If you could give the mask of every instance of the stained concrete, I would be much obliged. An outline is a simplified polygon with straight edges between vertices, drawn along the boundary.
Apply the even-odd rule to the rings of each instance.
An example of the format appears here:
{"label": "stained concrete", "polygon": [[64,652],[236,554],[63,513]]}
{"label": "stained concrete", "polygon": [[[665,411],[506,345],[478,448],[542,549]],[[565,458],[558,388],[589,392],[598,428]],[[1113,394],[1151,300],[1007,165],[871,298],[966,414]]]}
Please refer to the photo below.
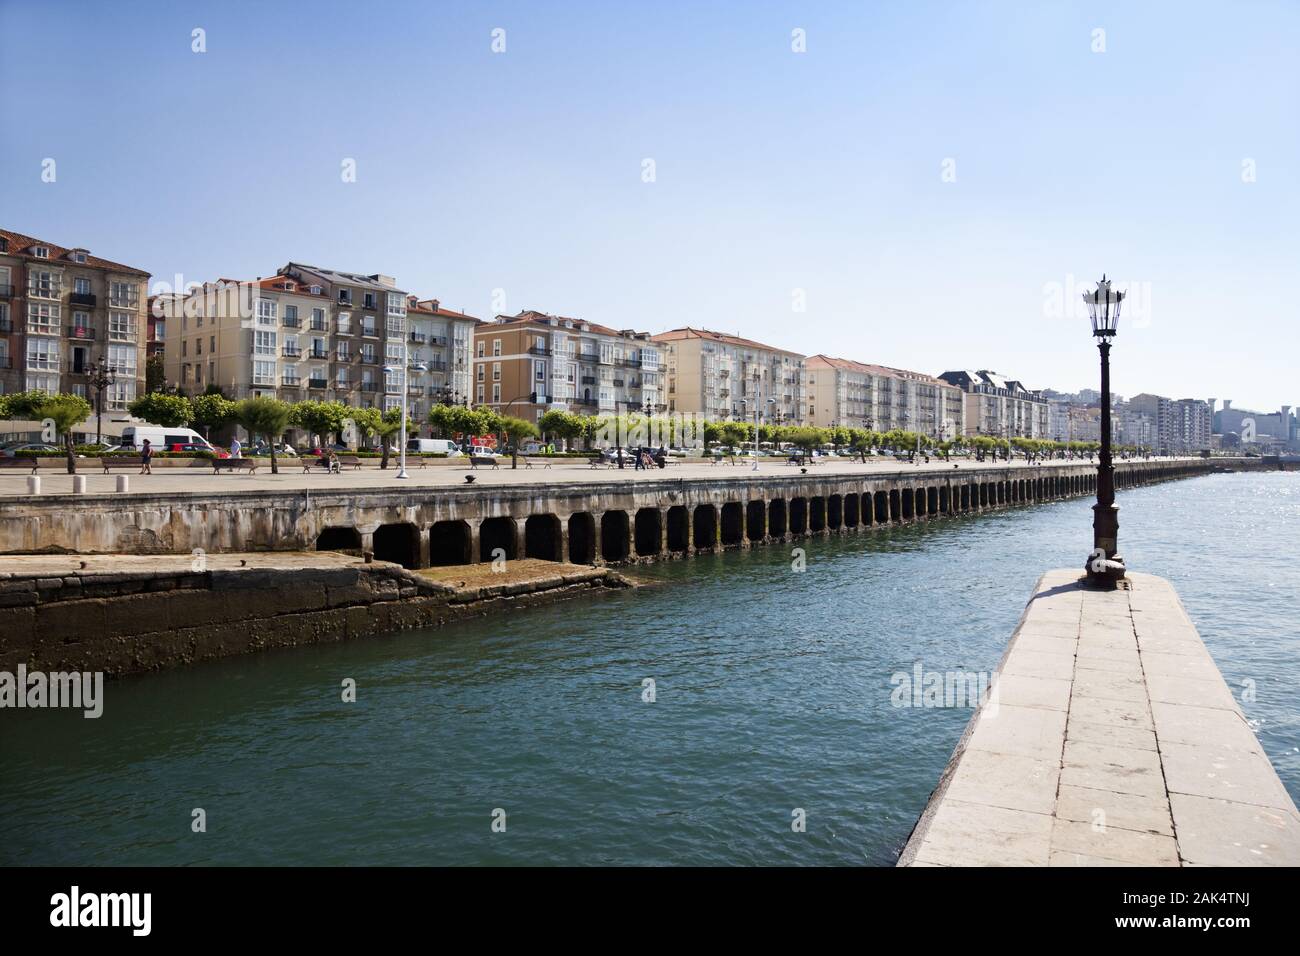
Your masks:
{"label": "stained concrete", "polygon": [[1130,571],[1125,589],[1106,592],[1084,588],[1080,570],[1048,572],[1039,582],[994,679],[992,692],[975,714],[900,857],[899,866],[1150,866],[1227,865],[1292,866],[1300,864],[1300,816],[1171,586],[1161,578]]}

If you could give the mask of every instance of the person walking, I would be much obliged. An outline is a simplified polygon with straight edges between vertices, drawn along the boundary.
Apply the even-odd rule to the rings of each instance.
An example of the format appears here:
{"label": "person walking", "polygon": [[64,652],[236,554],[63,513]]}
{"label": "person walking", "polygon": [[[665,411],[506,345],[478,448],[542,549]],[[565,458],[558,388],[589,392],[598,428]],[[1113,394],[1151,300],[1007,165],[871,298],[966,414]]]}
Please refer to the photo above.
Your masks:
{"label": "person walking", "polygon": [[141,470],[140,474],[152,474],[151,467],[151,461],[153,453],[151,443],[149,439],[144,439],[141,448]]}
{"label": "person walking", "polygon": [[233,437],[230,446],[230,458],[237,459],[241,458],[241,445],[237,437]]}

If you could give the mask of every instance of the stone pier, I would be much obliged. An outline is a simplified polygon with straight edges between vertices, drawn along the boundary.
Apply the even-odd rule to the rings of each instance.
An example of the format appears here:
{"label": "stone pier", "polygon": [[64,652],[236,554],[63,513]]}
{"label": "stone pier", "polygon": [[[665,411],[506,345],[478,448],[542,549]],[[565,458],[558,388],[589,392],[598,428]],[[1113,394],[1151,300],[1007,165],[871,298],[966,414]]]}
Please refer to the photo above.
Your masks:
{"label": "stone pier", "polygon": [[993,688],[969,724],[899,859],[899,866],[1294,866],[1300,864],[1300,816],[1170,584],[1161,578],[1130,572],[1125,588],[1109,592],[1083,588],[1080,570],[1057,570],[1041,578],[993,680]]}

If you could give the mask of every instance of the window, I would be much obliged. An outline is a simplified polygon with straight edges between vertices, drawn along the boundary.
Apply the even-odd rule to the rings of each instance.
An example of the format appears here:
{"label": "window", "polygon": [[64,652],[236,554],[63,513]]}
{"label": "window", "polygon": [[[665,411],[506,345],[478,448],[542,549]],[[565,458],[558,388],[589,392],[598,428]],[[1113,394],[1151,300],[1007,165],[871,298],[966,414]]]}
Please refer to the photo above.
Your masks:
{"label": "window", "polygon": [[369,336],[373,337],[377,335],[376,326],[376,320],[374,316],[363,316],[361,323],[361,331],[363,336]]}
{"label": "window", "polygon": [[132,313],[110,311],[109,322],[109,340],[114,341],[136,341],[136,324]]}
{"label": "window", "polygon": [[28,339],[27,344],[27,350],[26,361],[28,370],[47,371],[58,372],[60,365],[60,350],[58,341],[47,339]]}
{"label": "window", "polygon": [[196,340],[196,348],[195,352],[196,356],[202,354],[202,347],[203,345],[201,337],[200,339]]}
{"label": "window", "polygon": [[89,295],[91,292],[91,284],[89,278],[78,277],[74,279],[74,293],[82,295]]}
{"label": "window", "polygon": [[262,298],[258,300],[258,323],[262,325],[276,325],[278,309],[278,303],[272,300]]}
{"label": "window", "polygon": [[320,285],[310,285],[310,291],[312,295],[320,295],[322,291]]}
{"label": "window", "polygon": [[477,366],[476,375],[476,380],[482,383],[485,379],[485,368],[483,363],[479,363]]}
{"label": "window", "polygon": [[363,362],[370,364],[375,364],[377,360],[376,346],[372,343],[363,343],[361,353]]}
{"label": "window", "polygon": [[387,314],[390,316],[405,317],[406,313],[406,304],[403,296],[396,293],[387,293]]}
{"label": "window", "polygon": [[211,335],[209,339],[209,348],[210,352],[216,352],[215,343],[215,335]]}
{"label": "window", "polygon": [[501,380],[501,367],[500,363],[493,363],[492,368],[492,375],[493,381],[498,382]]}
{"label": "window", "polygon": [[62,286],[61,275],[49,271],[29,270],[28,275],[28,295],[35,298],[56,299],[60,298],[62,293]]}
{"label": "window", "polygon": [[345,341],[341,341],[336,344],[336,359],[339,361],[349,361],[351,357],[350,347],[350,343]]}
{"label": "window", "polygon": [[130,403],[134,400],[136,383],[134,379],[118,380],[106,390],[106,402],[110,410],[119,411],[125,410]]}
{"label": "window", "polygon": [[376,295],[372,292],[365,292],[363,295],[363,308],[367,310],[372,310],[376,308]]}
{"label": "window", "polygon": [[405,334],[405,317],[394,317],[390,315],[386,318],[385,323],[386,331],[390,337],[395,336],[401,337]]}
{"label": "window", "polygon": [[134,309],[138,307],[138,288],[134,283],[110,282],[110,305]]}
{"label": "window", "polygon": [[85,263],[87,259],[86,253],[79,251],[74,251],[72,258],[74,262],[81,264]]}
{"label": "window", "polygon": [[313,337],[311,340],[311,353],[313,358],[328,358],[328,350],[327,339],[320,337]]}
{"label": "window", "polygon": [[[326,323],[325,310],[320,308],[312,308],[311,329],[317,331],[326,331]],[[346,322],[347,313],[340,314],[340,331],[344,331],[342,327]]]}
{"label": "window", "polygon": [[120,375],[135,377],[137,373],[136,350],[133,346],[111,345],[107,347],[107,364],[110,370]]}
{"label": "window", "polygon": [[501,340],[496,338],[493,342],[493,356],[501,356]]}
{"label": "window", "polygon": [[188,342],[185,340],[181,340],[181,357],[187,357],[187,348]]}
{"label": "window", "polygon": [[259,361],[253,362],[253,385],[275,385],[275,372],[276,366],[274,361]]}
{"label": "window", "polygon": [[347,289],[339,289],[337,295],[338,296],[337,300],[339,304],[351,305],[352,300],[351,295],[351,291]]}
{"label": "window", "polygon": [[298,307],[295,305],[286,305],[284,313],[284,320],[286,325],[293,326],[297,325],[298,321]]}
{"label": "window", "polygon": [[385,390],[386,393],[397,393],[400,389],[400,382],[401,378],[400,373],[385,370],[384,380]]}
{"label": "window", "polygon": [[48,304],[29,302],[28,307],[27,329],[28,333],[55,335],[59,334],[59,326],[61,319],[61,306],[54,304]]}
{"label": "window", "polygon": [[336,370],[336,384],[345,388],[349,386],[349,373],[347,368],[340,368]]}
{"label": "window", "polygon": [[404,360],[404,346],[400,343],[396,343],[390,342],[386,344],[386,360],[391,364],[402,364]]}
{"label": "window", "polygon": [[477,403],[482,404],[484,401],[484,387],[482,384],[478,384],[476,391],[476,397]]}
{"label": "window", "polygon": [[259,331],[255,331],[254,353],[258,355],[265,355],[274,356],[276,349],[276,342],[277,336],[275,332]]}
{"label": "window", "polygon": [[289,386],[297,386],[300,381],[297,365],[284,365],[282,372],[282,384]]}
{"label": "window", "polygon": [[49,249],[45,246],[35,246],[33,249],[33,253],[35,257],[43,259],[49,259]]}
{"label": "window", "polygon": [[481,358],[485,356],[485,342],[481,340],[476,343],[476,349],[475,356]]}
{"label": "window", "polygon": [[492,403],[501,403],[501,388],[500,384],[493,384],[492,389]]}
{"label": "window", "polygon": [[544,361],[534,361],[534,377],[536,382],[544,382],[546,375],[546,366]]}
{"label": "window", "polygon": [[[337,317],[336,324],[336,330],[337,334],[350,335],[352,331],[351,326],[351,315],[347,312],[340,312]],[[323,315],[322,310],[313,310],[314,314],[319,312]]]}

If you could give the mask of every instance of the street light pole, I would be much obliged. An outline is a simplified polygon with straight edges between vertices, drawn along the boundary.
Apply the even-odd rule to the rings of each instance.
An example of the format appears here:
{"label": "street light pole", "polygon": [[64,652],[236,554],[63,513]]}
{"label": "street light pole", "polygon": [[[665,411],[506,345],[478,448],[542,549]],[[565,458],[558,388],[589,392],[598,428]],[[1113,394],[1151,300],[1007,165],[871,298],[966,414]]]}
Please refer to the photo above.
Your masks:
{"label": "street light pole", "polygon": [[91,363],[87,366],[85,374],[88,386],[94,389],[96,394],[97,427],[96,444],[102,444],[102,398],[104,390],[114,384],[116,380],[114,371],[107,363],[105,359],[97,363]]}
{"label": "street light pole", "polygon": [[1096,586],[1113,589],[1125,573],[1125,565],[1118,551],[1118,507],[1115,502],[1114,477],[1110,432],[1111,414],[1109,357],[1112,339],[1116,334],[1124,293],[1112,290],[1110,281],[1103,275],[1095,291],[1082,294],[1088,306],[1094,334],[1098,341],[1101,366],[1101,439],[1097,483],[1097,501],[1094,507],[1094,543],[1086,566],[1089,581]]}

